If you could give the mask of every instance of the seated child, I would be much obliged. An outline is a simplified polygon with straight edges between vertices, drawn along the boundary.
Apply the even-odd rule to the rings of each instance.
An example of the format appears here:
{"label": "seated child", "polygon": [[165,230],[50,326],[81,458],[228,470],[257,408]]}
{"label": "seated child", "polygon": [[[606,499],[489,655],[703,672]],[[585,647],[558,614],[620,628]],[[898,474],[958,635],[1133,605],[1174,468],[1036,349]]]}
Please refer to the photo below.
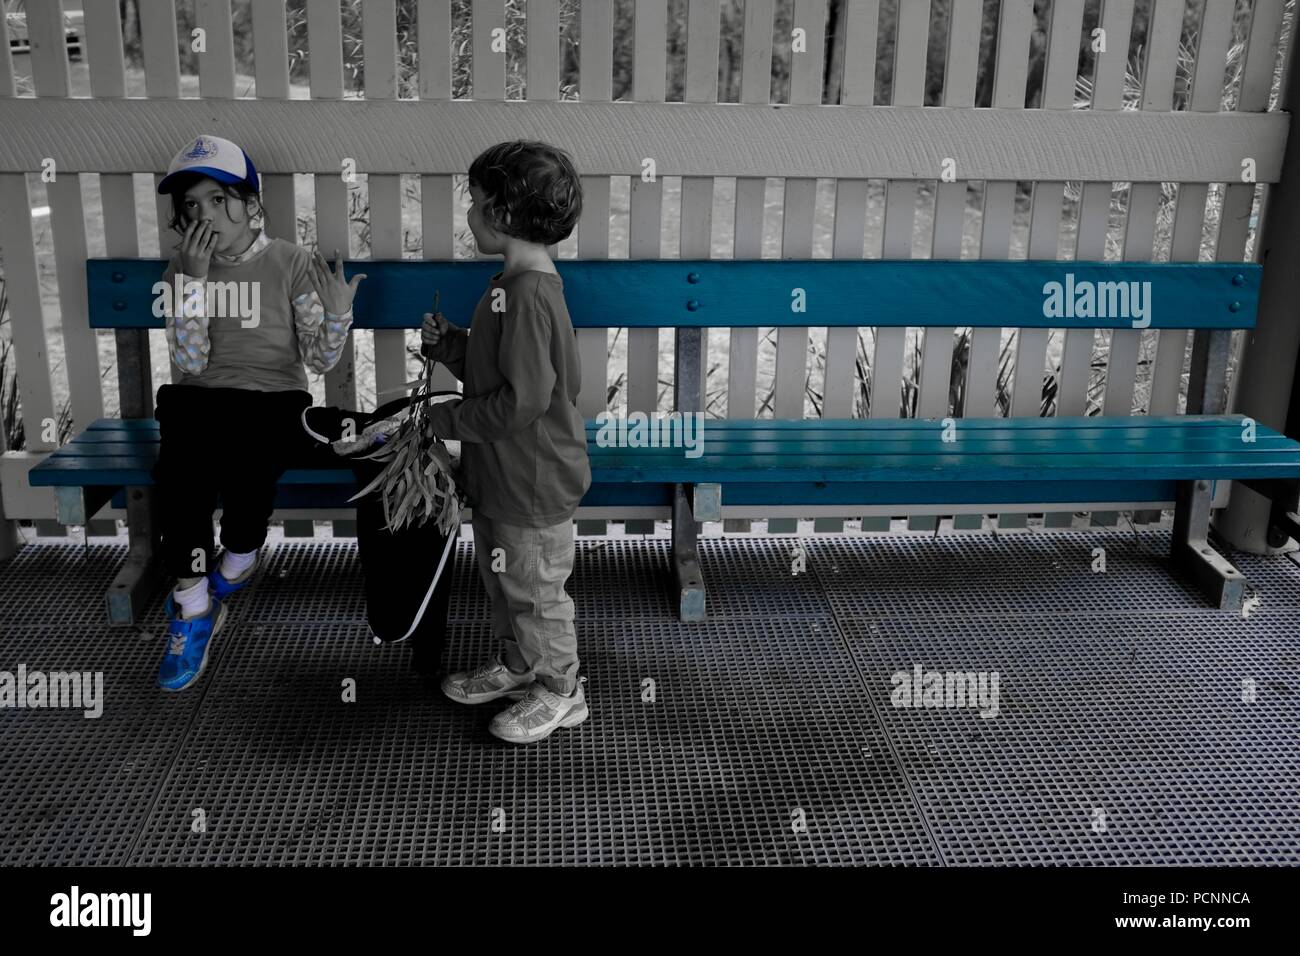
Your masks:
{"label": "seated child", "polygon": [[[157,684],[166,691],[180,691],[198,679],[225,618],[227,596],[245,586],[255,572],[259,548],[264,543],[278,479],[304,440],[299,415],[312,402],[304,366],[322,374],[337,365],[352,322],[351,304],[362,274],[346,283],[336,250],[333,274],[322,255],[268,235],[253,223],[262,216],[257,170],[240,146],[219,137],[202,134],[177,154],[158,190],[172,199],[172,227],[183,237],[160,282],[170,357],[184,377],[158,389],[155,415],[160,427],[160,454],[154,470],[164,572],[180,580],[167,600],[168,635]],[[213,566],[213,515],[219,499],[223,508],[220,539],[225,551],[218,566]]]}

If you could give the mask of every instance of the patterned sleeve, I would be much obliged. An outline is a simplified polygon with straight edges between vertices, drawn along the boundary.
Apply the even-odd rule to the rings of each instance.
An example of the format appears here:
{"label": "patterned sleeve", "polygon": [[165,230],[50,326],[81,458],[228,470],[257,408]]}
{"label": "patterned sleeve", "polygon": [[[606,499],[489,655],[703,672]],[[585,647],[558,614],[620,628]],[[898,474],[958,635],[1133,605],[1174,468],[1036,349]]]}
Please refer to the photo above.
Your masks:
{"label": "patterned sleeve", "polygon": [[318,374],[325,374],[338,364],[353,321],[352,309],[338,316],[326,312],[308,277],[308,264],[311,254],[300,248],[293,261],[294,274],[291,281],[291,300],[300,356],[305,365]]}
{"label": "patterned sleeve", "polygon": [[208,364],[210,345],[208,330],[209,321],[204,300],[204,285],[201,280],[194,289],[185,290],[186,277],[181,274],[182,302],[175,302],[176,277],[179,272],[179,262],[173,258],[165,270],[162,281],[166,288],[162,294],[166,336],[169,354],[173,363],[185,373],[195,375],[202,373]]}

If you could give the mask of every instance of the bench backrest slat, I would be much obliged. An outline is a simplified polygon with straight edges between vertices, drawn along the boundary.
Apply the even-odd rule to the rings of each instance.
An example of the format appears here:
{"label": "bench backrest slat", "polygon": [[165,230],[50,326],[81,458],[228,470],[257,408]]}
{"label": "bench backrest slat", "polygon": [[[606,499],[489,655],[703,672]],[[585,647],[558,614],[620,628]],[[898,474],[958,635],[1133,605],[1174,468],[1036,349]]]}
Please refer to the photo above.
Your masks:
{"label": "bench backrest slat", "polygon": [[[928,327],[1253,329],[1262,271],[1258,264],[950,260],[853,260],[560,260],[555,264],[565,282],[565,297],[575,328],[718,327]],[[355,307],[357,328],[415,328],[439,291],[441,311],[458,324],[467,324],[492,275],[502,268],[501,260],[357,260],[346,265],[347,273],[365,272]],[[157,259],[89,259],[87,267],[91,328],[162,328],[163,320],[152,313],[165,261]]]}

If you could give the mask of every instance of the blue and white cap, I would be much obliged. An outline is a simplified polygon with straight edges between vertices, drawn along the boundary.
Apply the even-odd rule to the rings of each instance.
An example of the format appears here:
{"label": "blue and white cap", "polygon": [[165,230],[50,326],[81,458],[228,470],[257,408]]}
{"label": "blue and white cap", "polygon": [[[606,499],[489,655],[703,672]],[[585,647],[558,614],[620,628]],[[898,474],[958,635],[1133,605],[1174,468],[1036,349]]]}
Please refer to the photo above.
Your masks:
{"label": "blue and white cap", "polygon": [[181,174],[197,173],[227,184],[247,183],[254,191],[260,190],[258,174],[253,163],[241,147],[227,139],[202,133],[192,142],[176,154],[158,188],[159,194],[166,194],[175,178]]}

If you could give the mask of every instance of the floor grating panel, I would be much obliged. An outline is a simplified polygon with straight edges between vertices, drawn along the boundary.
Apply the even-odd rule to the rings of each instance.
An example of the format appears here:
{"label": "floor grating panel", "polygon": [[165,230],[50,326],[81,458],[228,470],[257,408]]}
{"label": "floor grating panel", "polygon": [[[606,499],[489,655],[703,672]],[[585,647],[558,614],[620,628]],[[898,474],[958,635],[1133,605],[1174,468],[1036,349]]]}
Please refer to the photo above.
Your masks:
{"label": "floor grating panel", "polygon": [[[1037,616],[1017,619],[841,618],[840,624],[947,863],[1196,864],[1300,864],[1300,707],[1300,660],[1296,648],[1300,612],[1261,612],[1247,621],[1236,618],[1078,617],[1056,623]],[[990,694],[973,702],[954,693],[953,706],[908,704],[903,688],[914,688],[917,666],[924,672],[984,674]],[[991,706],[992,674],[998,674],[997,707]]]}
{"label": "floor grating panel", "polygon": [[[1289,557],[1230,554],[1262,598],[1248,618],[1211,609],[1165,569],[1168,530],[1145,530],[1083,529],[1058,534],[733,537],[701,539],[710,621],[686,626],[673,617],[666,538],[580,538],[572,581],[591,718],[539,745],[513,748],[486,733],[498,705],[456,706],[410,667],[410,647],[370,643],[354,539],[272,540],[259,582],[231,601],[232,616],[199,685],[173,696],[152,685],[163,646],[160,593],[135,629],[106,626],[102,593],[127,553],[122,543],[37,542],[0,567],[0,669],[103,671],[104,716],[89,721],[78,710],[0,708],[0,864],[413,863],[716,864],[1300,864],[1300,569]],[[974,708],[894,707],[892,676],[914,668],[999,674],[998,717],[983,719]],[[492,653],[490,625],[469,539],[459,542],[444,669],[469,668]],[[1107,573],[1090,570],[1094,546],[1106,547]],[[341,700],[347,678],[356,681],[356,702]],[[657,700],[641,700],[649,678]],[[801,809],[807,832],[791,829]]]}
{"label": "floor grating panel", "polygon": [[[911,799],[868,710],[842,642],[826,619],[818,622],[755,622],[746,641],[735,641],[717,624],[696,628],[668,622],[624,622],[618,629],[580,624],[590,719],[536,747],[518,748],[496,741],[485,729],[498,704],[464,707],[448,701],[410,672],[404,647],[373,648],[363,626],[267,624],[239,631],[143,836],[135,863],[571,863],[937,863]],[[454,625],[447,648],[448,668],[478,664],[491,653],[486,626]],[[348,676],[357,682],[357,703],[342,703],[340,688]],[[189,823],[196,807],[206,813],[207,833],[193,834]],[[655,680],[656,702],[642,702],[642,680]],[[793,833],[790,814],[800,807],[808,832]],[[504,815],[505,832],[491,832],[493,807]]]}

